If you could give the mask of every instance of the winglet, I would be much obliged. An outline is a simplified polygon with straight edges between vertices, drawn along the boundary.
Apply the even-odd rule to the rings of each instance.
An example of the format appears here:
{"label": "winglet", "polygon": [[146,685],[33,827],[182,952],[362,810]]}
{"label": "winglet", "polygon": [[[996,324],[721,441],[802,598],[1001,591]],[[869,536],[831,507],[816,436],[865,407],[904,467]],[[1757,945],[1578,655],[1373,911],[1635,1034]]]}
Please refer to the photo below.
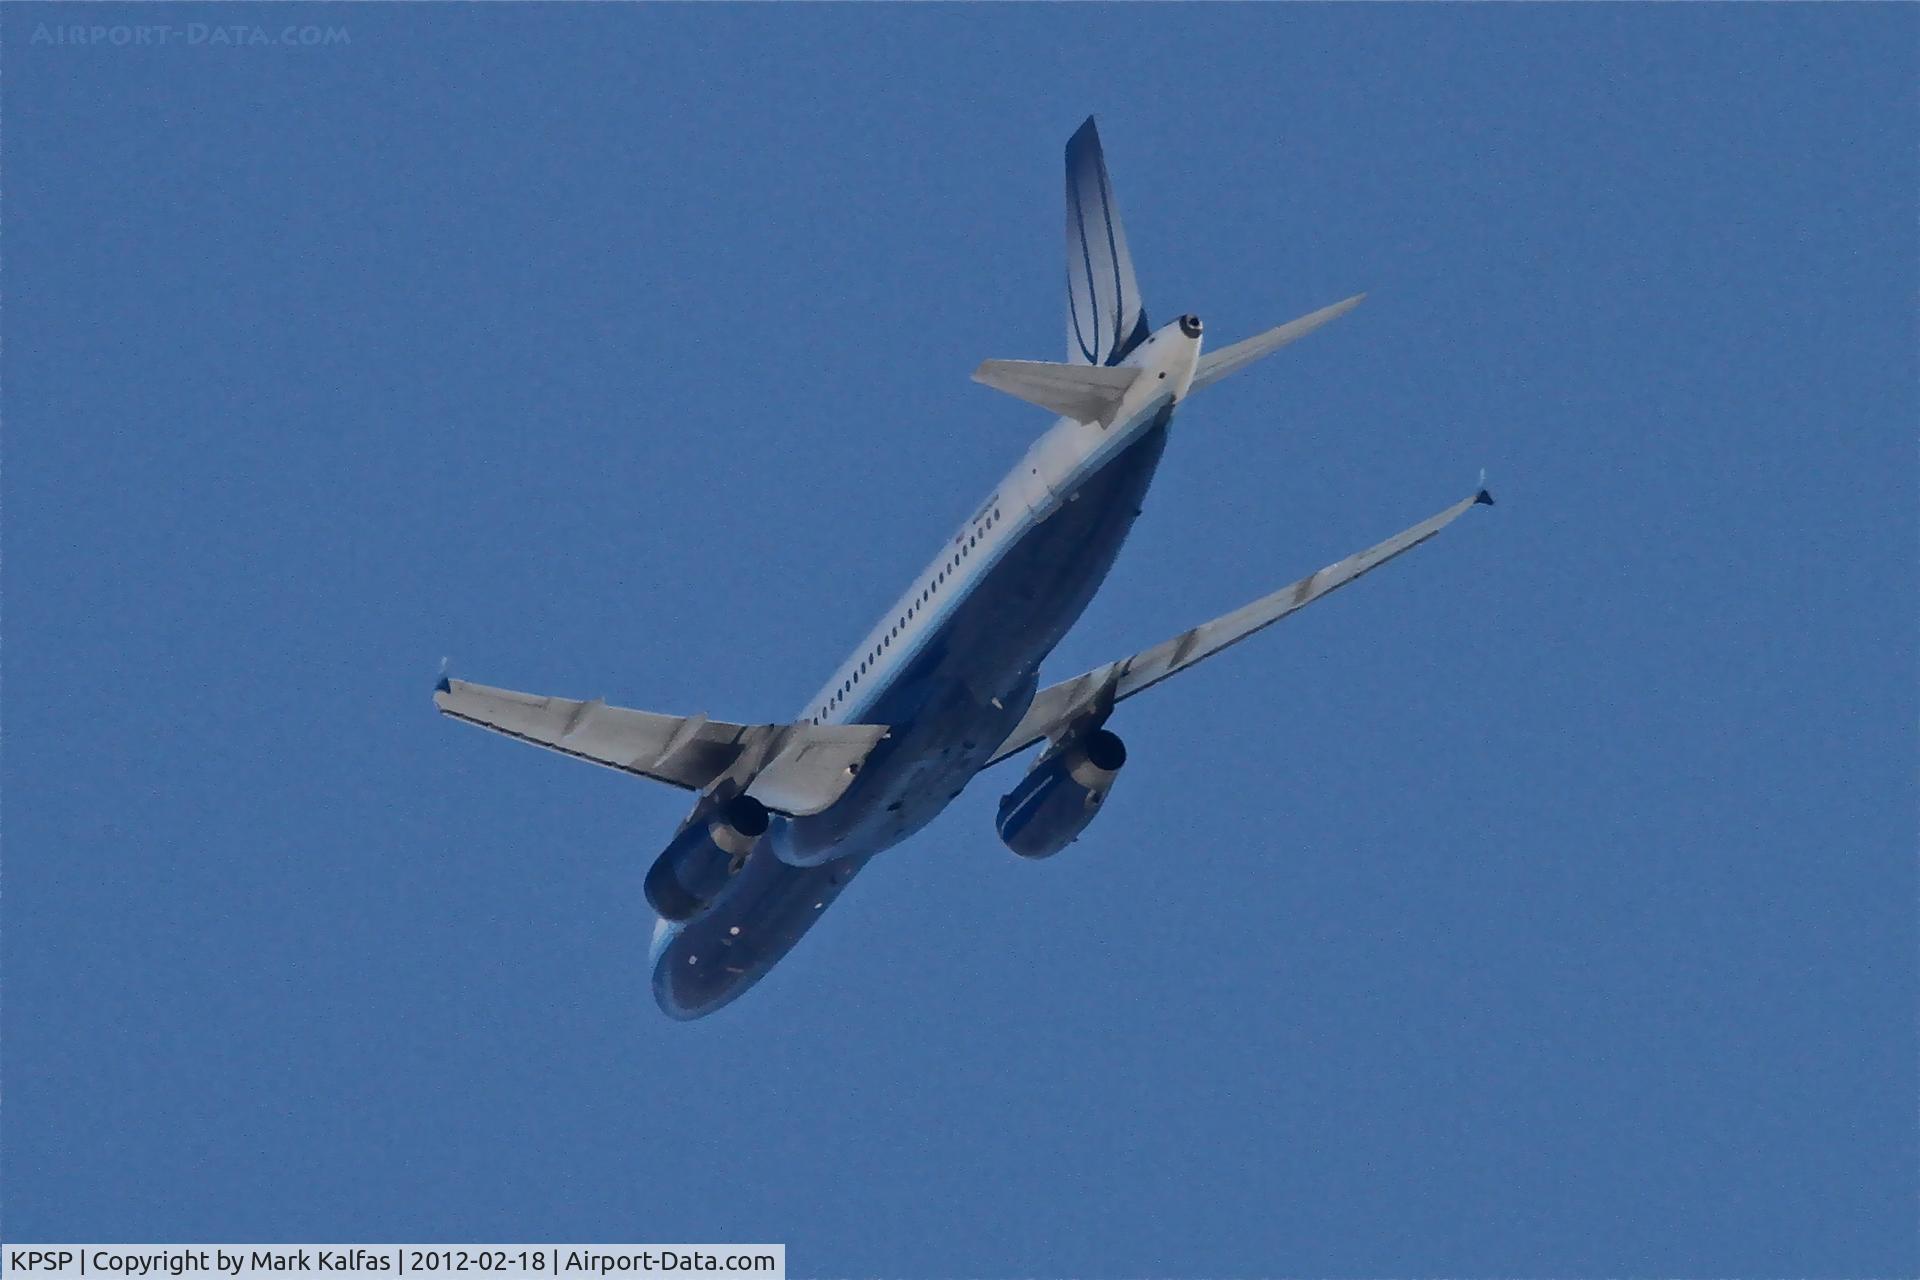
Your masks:
{"label": "winglet", "polygon": [[1483,467],[1480,472],[1479,483],[1479,488],[1474,499],[1475,505],[1495,505],[1494,499],[1486,486],[1486,473]]}
{"label": "winglet", "polygon": [[443,657],[439,670],[439,675],[435,688],[435,692],[441,694],[451,694],[450,669],[450,657]]}

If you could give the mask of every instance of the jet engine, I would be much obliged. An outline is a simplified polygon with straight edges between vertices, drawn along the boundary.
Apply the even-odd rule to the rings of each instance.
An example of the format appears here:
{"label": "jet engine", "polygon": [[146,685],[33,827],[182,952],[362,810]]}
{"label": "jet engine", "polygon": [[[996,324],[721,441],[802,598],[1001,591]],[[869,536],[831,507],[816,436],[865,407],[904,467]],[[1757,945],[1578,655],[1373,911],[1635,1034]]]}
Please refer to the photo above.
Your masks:
{"label": "jet engine", "polygon": [[1066,745],[1049,752],[1015,789],[1001,799],[996,826],[1003,843],[1022,857],[1036,860],[1053,856],[1075,840],[1093,819],[1127,757],[1120,737],[1100,728],[1071,740]]}
{"label": "jet engine", "polygon": [[651,906],[663,919],[676,922],[690,919],[714,900],[742,865],[770,824],[766,808],[744,793],[718,804],[683,827],[656,860],[644,880],[644,892]]}

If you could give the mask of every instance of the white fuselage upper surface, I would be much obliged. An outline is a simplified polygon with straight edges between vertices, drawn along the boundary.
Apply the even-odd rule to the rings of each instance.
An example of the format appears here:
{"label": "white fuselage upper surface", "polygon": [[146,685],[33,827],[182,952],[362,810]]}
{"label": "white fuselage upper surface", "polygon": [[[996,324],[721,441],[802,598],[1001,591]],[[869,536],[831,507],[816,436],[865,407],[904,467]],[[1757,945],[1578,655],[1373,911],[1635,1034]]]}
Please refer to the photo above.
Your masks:
{"label": "white fuselage upper surface", "polygon": [[839,801],[819,815],[776,819],[764,842],[772,855],[751,857],[726,894],[692,921],[657,928],[653,947],[656,999],[674,1017],[700,1017],[737,997],[791,948],[871,858],[925,826],[959,795],[1023,715],[1036,687],[1037,667],[1082,612],[1111,567],[1157,465],[1175,405],[1190,387],[1200,342],[1172,324],[1144,340],[1124,364],[1141,370],[1108,423],[1060,419],[1042,435],[803,710],[803,723],[885,723],[890,729]]}
{"label": "white fuselage upper surface", "polygon": [[813,723],[858,723],[884,690],[891,675],[916,656],[927,637],[934,635],[1011,546],[1057,510],[1088,478],[1140,437],[1161,409],[1177,403],[1189,390],[1202,346],[1199,336],[1188,336],[1177,323],[1157,330],[1119,365],[1142,370],[1109,424],[1060,418],[1034,444],[808,704],[799,719]]}

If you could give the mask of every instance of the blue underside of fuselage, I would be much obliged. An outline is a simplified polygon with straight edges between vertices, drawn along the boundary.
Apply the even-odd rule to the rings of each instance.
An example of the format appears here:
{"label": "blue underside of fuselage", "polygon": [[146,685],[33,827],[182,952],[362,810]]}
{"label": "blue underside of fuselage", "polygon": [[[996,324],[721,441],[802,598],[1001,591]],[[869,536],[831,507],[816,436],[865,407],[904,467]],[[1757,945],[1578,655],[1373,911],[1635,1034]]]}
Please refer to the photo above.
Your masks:
{"label": "blue underside of fuselage", "polygon": [[1037,686],[1037,668],[1080,616],[1109,572],[1135,520],[1165,447],[1172,406],[1167,406],[1141,437],[1080,485],[1077,494],[1028,531],[988,570],[916,657],[878,693],[859,719],[892,726],[846,794],[826,812],[804,818],[779,819],[722,896],[696,919],[660,935],[652,984],[659,1006],[673,1018],[694,1019],[719,1009],[748,989],[790,950],[870,859],[928,824],[959,794],[1023,716]]}

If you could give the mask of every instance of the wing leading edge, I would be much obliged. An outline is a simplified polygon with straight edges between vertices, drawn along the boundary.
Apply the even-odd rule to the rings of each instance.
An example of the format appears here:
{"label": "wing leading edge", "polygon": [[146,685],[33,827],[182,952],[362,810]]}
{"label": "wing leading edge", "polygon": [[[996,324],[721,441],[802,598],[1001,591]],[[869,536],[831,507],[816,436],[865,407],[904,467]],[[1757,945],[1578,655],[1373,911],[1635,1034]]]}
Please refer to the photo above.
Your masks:
{"label": "wing leading edge", "polygon": [[729,775],[769,809],[788,814],[812,814],[828,807],[844,793],[861,765],[889,729],[882,725],[745,725],[712,720],[703,715],[679,717],[612,706],[599,699],[583,701],[525,693],[444,679],[435,690],[434,704],[448,717],[563,754],[688,790],[704,790]]}
{"label": "wing leading edge", "polygon": [[994,764],[1046,738],[1058,738],[1089,714],[1102,714],[1115,703],[1140,692],[1241,641],[1438,534],[1473,505],[1493,505],[1492,495],[1483,489],[1426,520],[1386,540],[1156,646],[1039,691],[1026,714],[987,763]]}

